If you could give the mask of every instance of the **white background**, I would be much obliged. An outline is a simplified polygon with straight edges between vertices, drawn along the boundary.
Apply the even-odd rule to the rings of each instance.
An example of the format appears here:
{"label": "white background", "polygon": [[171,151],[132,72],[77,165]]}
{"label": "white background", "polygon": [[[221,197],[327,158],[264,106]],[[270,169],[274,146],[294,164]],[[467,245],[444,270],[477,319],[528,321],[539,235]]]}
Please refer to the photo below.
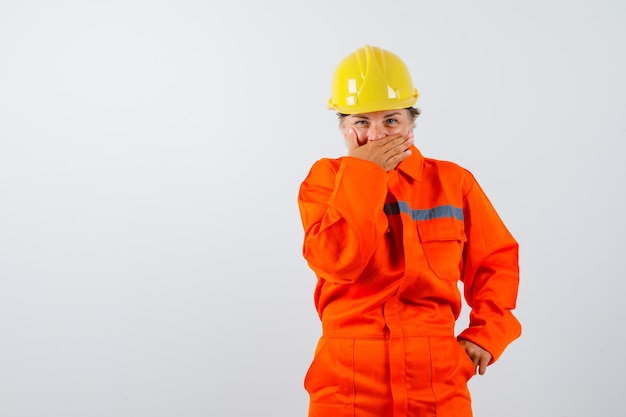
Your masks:
{"label": "white background", "polygon": [[345,153],[334,114],[326,109],[331,73],[341,58],[367,43],[393,51],[405,60],[421,93],[416,142],[426,156],[456,161],[473,172],[521,245],[521,283],[517,313],[525,330],[486,375],[470,381],[476,416],[616,417],[625,415],[624,392],[626,228],[624,142],[626,138],[626,5],[623,1],[355,1],[72,1],[0,0],[0,416],[13,417],[305,416],[309,400],[301,384],[321,329],[311,300],[315,278],[300,255],[302,234],[296,201],[298,186],[316,159]]}

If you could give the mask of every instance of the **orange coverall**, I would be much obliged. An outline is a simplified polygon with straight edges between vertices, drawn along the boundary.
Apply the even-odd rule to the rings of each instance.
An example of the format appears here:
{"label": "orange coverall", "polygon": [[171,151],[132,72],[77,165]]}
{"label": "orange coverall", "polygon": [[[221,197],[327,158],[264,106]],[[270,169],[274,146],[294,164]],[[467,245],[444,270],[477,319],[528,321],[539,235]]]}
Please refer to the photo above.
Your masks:
{"label": "orange coverall", "polygon": [[469,327],[457,335],[486,349],[496,361],[507,345],[521,334],[521,326],[510,310],[515,308],[519,281],[518,246],[471,173],[454,163],[424,158],[413,145],[412,154],[394,170],[386,172],[373,162],[347,157],[319,160],[314,164],[299,190],[298,203],[304,230],[303,255],[318,278],[313,299],[322,323],[322,334],[303,384],[310,395],[309,417],[378,417],[429,416],[460,417],[473,415],[467,381],[475,374],[475,366],[454,335],[456,322],[462,308],[458,280],[463,281],[464,296],[471,309]]}

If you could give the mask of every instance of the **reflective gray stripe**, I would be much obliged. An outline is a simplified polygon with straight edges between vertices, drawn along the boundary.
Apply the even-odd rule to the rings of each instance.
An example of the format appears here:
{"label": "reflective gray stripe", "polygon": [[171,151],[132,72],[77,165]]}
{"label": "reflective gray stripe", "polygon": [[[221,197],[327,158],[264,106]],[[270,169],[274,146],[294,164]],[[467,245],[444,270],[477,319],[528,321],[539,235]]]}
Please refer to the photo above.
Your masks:
{"label": "reflective gray stripe", "polygon": [[384,212],[388,215],[404,213],[409,214],[414,221],[419,221],[430,220],[440,218],[454,218],[462,222],[464,218],[463,210],[459,208],[450,205],[440,206],[429,209],[412,209],[407,202],[399,201],[396,203],[385,204],[384,208]]}

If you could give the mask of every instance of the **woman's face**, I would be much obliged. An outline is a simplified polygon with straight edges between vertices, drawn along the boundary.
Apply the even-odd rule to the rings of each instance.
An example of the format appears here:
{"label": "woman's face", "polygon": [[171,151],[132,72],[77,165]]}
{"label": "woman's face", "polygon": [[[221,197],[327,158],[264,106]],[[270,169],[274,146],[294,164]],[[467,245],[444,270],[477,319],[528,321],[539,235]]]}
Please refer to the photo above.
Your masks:
{"label": "woman's face", "polygon": [[342,120],[341,129],[344,136],[346,139],[349,129],[354,129],[357,135],[359,144],[362,145],[370,141],[378,140],[391,135],[409,133],[414,126],[408,110],[406,109],[399,109],[395,110],[386,110],[360,114],[348,115]]}

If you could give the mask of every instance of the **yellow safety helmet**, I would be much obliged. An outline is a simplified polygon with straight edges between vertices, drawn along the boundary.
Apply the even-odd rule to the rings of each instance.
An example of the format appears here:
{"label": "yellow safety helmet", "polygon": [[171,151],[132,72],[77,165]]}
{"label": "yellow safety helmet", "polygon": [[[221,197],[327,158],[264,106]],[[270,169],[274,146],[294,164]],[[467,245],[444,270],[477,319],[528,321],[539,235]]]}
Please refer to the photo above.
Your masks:
{"label": "yellow safety helmet", "polygon": [[418,90],[413,86],[411,76],[404,62],[395,54],[380,48],[367,45],[347,56],[340,62],[336,69],[332,79],[331,96],[328,103],[328,108],[343,114],[357,114],[383,110],[388,110],[413,107],[419,96]]}

